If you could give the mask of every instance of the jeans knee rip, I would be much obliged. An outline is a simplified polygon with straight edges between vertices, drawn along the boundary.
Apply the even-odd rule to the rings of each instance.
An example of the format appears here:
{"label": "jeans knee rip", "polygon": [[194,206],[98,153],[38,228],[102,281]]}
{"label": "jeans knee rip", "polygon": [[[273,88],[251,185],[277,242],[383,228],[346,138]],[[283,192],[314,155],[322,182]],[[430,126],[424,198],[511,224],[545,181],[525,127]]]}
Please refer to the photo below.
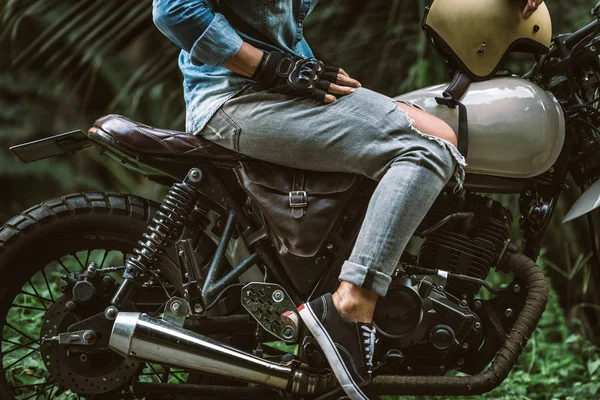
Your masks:
{"label": "jeans knee rip", "polygon": [[[425,138],[437,143],[450,152],[457,164],[455,169],[454,176],[457,182],[453,190],[454,193],[458,193],[462,191],[466,175],[465,170],[467,164],[465,158],[453,144],[443,139],[436,136],[426,134],[422,132],[414,126],[415,121],[407,115],[405,116],[409,122],[411,130]],[[405,103],[411,105],[413,104]]]}

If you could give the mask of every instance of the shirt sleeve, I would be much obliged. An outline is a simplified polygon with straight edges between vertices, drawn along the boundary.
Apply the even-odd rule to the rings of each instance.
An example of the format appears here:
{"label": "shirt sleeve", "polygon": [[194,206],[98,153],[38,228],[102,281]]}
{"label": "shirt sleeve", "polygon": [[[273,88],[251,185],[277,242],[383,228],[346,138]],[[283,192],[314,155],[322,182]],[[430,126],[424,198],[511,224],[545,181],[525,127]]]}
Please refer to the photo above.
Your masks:
{"label": "shirt sleeve", "polygon": [[207,64],[215,66],[219,66],[233,58],[241,49],[243,41],[239,35],[232,27],[222,14],[213,13],[206,0],[153,0],[153,19],[155,24],[160,31],[183,50],[189,53],[194,64]]}

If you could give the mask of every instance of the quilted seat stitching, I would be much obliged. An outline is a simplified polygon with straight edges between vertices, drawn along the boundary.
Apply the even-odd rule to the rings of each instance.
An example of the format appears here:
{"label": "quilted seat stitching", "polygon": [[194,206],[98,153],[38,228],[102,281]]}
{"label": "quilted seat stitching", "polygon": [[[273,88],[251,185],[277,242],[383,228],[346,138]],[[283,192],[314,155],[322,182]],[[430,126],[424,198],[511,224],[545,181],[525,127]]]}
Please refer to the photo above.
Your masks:
{"label": "quilted seat stitching", "polygon": [[165,143],[159,138],[150,132],[146,131],[141,127],[123,118],[115,118],[117,119],[125,124],[137,132],[156,141],[163,146],[173,154],[177,154],[169,145]]}
{"label": "quilted seat stitching", "polygon": [[176,151],[175,151],[163,140],[158,137],[152,133],[138,126],[136,130],[148,137],[150,137],[156,140],[157,141],[173,153],[176,154]]}
{"label": "quilted seat stitching", "polygon": [[[213,155],[206,151],[206,148],[211,146],[207,146],[203,143],[196,146],[191,146],[186,143],[188,150],[178,153],[165,141],[148,130],[119,115],[111,115],[106,117],[108,122],[112,119],[107,117],[110,117],[126,125],[131,129],[159,143],[173,154],[178,155],[188,155],[191,153],[199,151],[204,152],[207,157],[212,157]],[[171,135],[175,138],[181,139],[189,136],[195,136],[182,132],[178,132]],[[99,129],[103,129],[100,125]]]}

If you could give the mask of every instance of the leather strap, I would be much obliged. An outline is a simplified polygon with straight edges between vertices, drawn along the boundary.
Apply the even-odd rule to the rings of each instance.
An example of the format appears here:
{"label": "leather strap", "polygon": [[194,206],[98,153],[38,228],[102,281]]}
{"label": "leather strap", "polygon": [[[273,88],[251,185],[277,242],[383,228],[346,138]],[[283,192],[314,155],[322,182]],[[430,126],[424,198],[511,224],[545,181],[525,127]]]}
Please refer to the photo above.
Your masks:
{"label": "leather strap", "polygon": [[449,86],[444,93],[444,95],[449,94],[456,102],[460,101],[468,89],[472,81],[468,75],[461,72],[457,72]]}
{"label": "leather strap", "polygon": [[469,143],[468,114],[466,106],[462,103],[460,101],[465,94],[472,82],[471,78],[466,74],[461,72],[457,72],[449,86],[443,93],[443,97],[437,97],[436,100],[438,104],[446,106],[453,109],[458,107],[459,111],[458,142],[458,149],[465,159],[468,155]]}
{"label": "leather strap", "polygon": [[296,170],[293,181],[292,190],[289,197],[290,199],[291,214],[293,218],[298,219],[302,218],[306,213],[306,209],[308,205],[308,199],[306,191],[304,190],[305,184],[305,175],[304,171],[300,170]]}
{"label": "leather strap", "polygon": [[466,159],[468,155],[469,145],[469,139],[468,116],[468,112],[466,106],[462,103],[458,101],[459,113],[458,141],[458,150]]}

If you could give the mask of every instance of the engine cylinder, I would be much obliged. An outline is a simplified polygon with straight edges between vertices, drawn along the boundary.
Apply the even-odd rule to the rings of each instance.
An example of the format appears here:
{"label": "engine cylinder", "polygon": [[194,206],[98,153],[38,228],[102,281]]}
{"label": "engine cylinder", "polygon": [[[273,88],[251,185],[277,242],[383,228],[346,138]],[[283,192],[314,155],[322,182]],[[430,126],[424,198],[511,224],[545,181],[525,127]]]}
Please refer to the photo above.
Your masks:
{"label": "engine cylinder", "polygon": [[[422,226],[429,227],[450,214],[458,212],[473,212],[474,218],[447,224],[427,236],[420,250],[419,266],[427,268],[444,270],[485,280],[491,268],[495,266],[500,255],[506,246],[509,235],[509,229],[512,218],[507,210],[503,208],[501,204],[491,199],[473,194],[468,194],[463,198],[444,193],[438,198]],[[481,285],[462,281],[449,281],[446,287],[446,291],[460,298],[466,296],[470,298],[476,295],[480,289]]]}

